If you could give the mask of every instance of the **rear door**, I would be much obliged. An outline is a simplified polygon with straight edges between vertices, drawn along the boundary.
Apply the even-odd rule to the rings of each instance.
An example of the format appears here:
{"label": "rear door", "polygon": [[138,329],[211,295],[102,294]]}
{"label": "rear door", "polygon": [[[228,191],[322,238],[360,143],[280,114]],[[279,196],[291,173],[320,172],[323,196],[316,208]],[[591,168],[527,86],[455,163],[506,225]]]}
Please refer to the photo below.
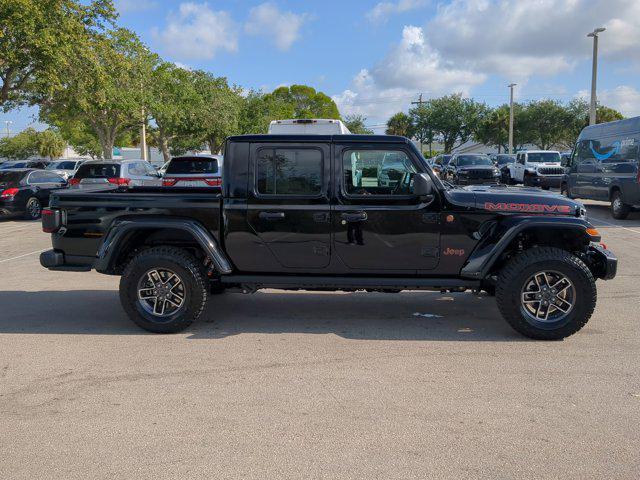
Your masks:
{"label": "rear door", "polygon": [[[332,221],[334,234],[333,243],[334,254],[352,273],[397,273],[414,274],[419,271],[432,270],[438,265],[440,246],[439,223],[440,219],[438,199],[426,204],[413,194],[413,178],[416,173],[426,171],[425,167],[409,148],[392,144],[373,144],[354,143],[350,144],[335,145],[334,167],[335,175],[334,191],[336,196]],[[390,155],[403,158],[395,165],[402,165],[401,175],[397,176],[388,184],[381,184],[378,173],[383,166],[384,159]]]}
{"label": "rear door", "polygon": [[259,238],[258,247],[251,255],[261,256],[263,260],[253,263],[259,271],[273,271],[272,265],[277,264],[284,271],[295,269],[323,269],[329,265],[331,253],[331,215],[329,198],[330,150],[328,143],[265,143],[250,145],[250,169],[247,214],[249,229]]}

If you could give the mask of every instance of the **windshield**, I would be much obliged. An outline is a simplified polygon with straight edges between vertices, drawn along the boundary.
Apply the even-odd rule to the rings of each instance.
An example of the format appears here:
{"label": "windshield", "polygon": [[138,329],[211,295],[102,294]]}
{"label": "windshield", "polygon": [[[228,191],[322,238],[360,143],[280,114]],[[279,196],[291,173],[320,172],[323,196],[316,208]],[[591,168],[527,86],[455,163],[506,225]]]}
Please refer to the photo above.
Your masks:
{"label": "windshield", "polygon": [[491,159],[484,155],[461,155],[457,157],[457,166],[472,166],[476,165],[479,166],[488,165],[492,165]]}
{"label": "windshield", "polygon": [[502,165],[515,162],[515,157],[508,155],[498,155],[497,158],[497,164]]}
{"label": "windshield", "polygon": [[47,165],[45,169],[48,170],[57,170],[55,169],[64,170],[74,170],[76,167],[76,163],[78,162],[72,161],[57,161],[59,162],[54,162]]}
{"label": "windshield", "polygon": [[560,154],[556,152],[531,152],[527,154],[527,163],[539,163],[552,162],[559,163],[561,159],[560,158]]}
{"label": "windshield", "polygon": [[77,179],[90,178],[115,178],[120,176],[120,164],[113,164],[101,163],[99,164],[85,164],[81,166],[73,177]]}
{"label": "windshield", "polygon": [[166,174],[213,174],[218,172],[218,160],[204,157],[179,157],[171,160],[166,170]]}
{"label": "windshield", "polygon": [[24,172],[14,172],[0,172],[0,184],[6,185],[7,184],[15,184],[19,183],[22,178],[25,174]]}

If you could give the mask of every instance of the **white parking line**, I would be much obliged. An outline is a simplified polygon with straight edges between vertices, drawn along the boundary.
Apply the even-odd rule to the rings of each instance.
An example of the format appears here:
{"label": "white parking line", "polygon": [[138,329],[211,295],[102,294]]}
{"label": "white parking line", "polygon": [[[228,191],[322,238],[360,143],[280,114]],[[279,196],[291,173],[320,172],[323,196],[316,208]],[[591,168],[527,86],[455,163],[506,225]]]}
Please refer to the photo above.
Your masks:
{"label": "white parking line", "polygon": [[632,229],[608,222],[604,220],[602,220],[598,218],[592,218],[592,220],[596,221],[601,222],[607,225],[629,231],[640,235],[640,231]]}
{"label": "white parking line", "polygon": [[24,254],[14,257],[2,260],[0,260],[0,263],[4,263],[31,255],[43,252],[44,251],[48,249],[40,249],[42,250],[35,251],[28,253]]}

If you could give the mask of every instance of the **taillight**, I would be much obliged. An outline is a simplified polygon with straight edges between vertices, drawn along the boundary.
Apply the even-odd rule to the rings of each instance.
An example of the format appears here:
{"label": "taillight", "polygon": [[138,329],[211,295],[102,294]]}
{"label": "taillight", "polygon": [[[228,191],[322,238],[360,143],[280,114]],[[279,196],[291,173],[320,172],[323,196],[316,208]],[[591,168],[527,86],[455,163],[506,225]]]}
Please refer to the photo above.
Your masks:
{"label": "taillight", "polygon": [[116,185],[122,186],[123,185],[129,185],[129,184],[131,180],[128,178],[114,177],[116,178],[109,178],[107,179],[109,183]]}
{"label": "taillight", "polygon": [[11,199],[19,192],[19,188],[8,188],[10,189],[5,189],[0,196],[2,198]]}
{"label": "taillight", "polygon": [[61,215],[60,210],[46,209],[42,209],[41,213],[42,223],[42,228],[43,232],[48,233],[53,233],[57,232],[60,228],[61,224]]}
{"label": "taillight", "polygon": [[174,178],[164,178],[163,181],[163,186],[169,186],[169,187],[177,185],[178,179]]}
{"label": "taillight", "polygon": [[639,163],[636,177],[636,181],[639,185],[640,183],[640,165]]}
{"label": "taillight", "polygon": [[205,183],[209,186],[221,186],[221,178],[217,177],[219,178],[204,179]]}
{"label": "taillight", "polygon": [[81,180],[82,179],[76,178],[71,178],[68,182],[68,183],[70,186],[75,185],[79,185]]}

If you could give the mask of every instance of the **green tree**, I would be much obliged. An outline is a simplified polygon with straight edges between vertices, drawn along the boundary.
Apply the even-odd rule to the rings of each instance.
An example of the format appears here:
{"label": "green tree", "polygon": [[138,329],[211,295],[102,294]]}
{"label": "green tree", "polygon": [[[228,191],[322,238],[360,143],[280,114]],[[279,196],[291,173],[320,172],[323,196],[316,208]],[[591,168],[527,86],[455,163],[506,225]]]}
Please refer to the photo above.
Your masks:
{"label": "green tree", "polygon": [[340,115],[336,104],[330,97],[323,93],[317,91],[312,87],[304,85],[293,85],[289,87],[282,87],[278,88],[266,96],[268,101],[273,100],[287,106],[281,113],[285,115],[282,118],[316,118],[339,119]]}
{"label": "green tree", "polygon": [[353,134],[365,134],[369,135],[375,133],[370,129],[365,126],[366,121],[366,117],[359,115],[347,115],[344,120],[345,125],[349,130]]}
{"label": "green tree", "polygon": [[49,93],[65,83],[59,75],[72,65],[78,47],[84,44],[84,39],[88,33],[98,31],[114,20],[116,15],[112,0],[95,0],[88,2],[73,0],[1,0],[0,8],[0,108],[6,110],[19,105],[33,102],[44,93]]}
{"label": "green tree", "polygon": [[37,138],[38,152],[40,156],[49,158],[51,160],[59,158],[64,154],[67,143],[60,133],[55,130],[49,129],[38,133]]}
{"label": "green tree", "polygon": [[0,140],[0,157],[14,160],[25,159],[35,155],[38,153],[38,132],[32,128],[28,128],[12,137],[4,138]]}
{"label": "green tree", "polygon": [[[584,99],[573,99],[566,107],[569,116],[571,120],[566,129],[564,138],[561,144],[567,148],[572,148],[576,140],[582,129],[589,125],[589,103]],[[596,108],[596,123],[604,123],[623,119],[624,117],[620,112],[612,108],[598,104]]]}
{"label": "green tree", "polygon": [[387,122],[386,134],[391,135],[396,135],[403,136],[408,138],[412,138],[414,134],[414,127],[411,116],[403,112],[398,112],[391,117]]}
{"label": "green tree", "polygon": [[101,156],[108,159],[112,158],[112,150],[118,137],[130,130],[139,128],[143,120],[142,108],[147,103],[152,69],[158,58],[149,52],[136,35],[125,29],[118,29],[109,32],[105,35],[95,34],[88,37],[83,47],[65,73],[64,80],[64,87],[57,89],[42,102],[40,112],[42,120],[47,121],[52,117],[56,122],[77,121],[86,122],[100,142]]}
{"label": "green tree", "polygon": [[568,110],[561,102],[555,100],[545,99],[547,100],[532,101],[525,105],[522,122],[525,133],[526,143],[531,143],[542,149],[549,149],[558,145],[566,145],[569,130],[574,120],[571,114]]}
{"label": "green tree", "polygon": [[428,128],[432,130],[433,134],[443,142],[445,152],[450,152],[455,148],[471,139],[487,111],[486,105],[464,97],[460,93],[428,100],[425,105],[417,108],[425,109],[426,115],[418,115],[428,120]]}
{"label": "green tree", "polygon": [[413,136],[419,141],[421,150],[425,143],[429,144],[429,155],[432,155],[432,144],[435,138],[435,134],[432,122],[432,115],[433,111],[428,104],[422,104],[417,107],[410,110],[409,112],[409,116],[411,120]]}

